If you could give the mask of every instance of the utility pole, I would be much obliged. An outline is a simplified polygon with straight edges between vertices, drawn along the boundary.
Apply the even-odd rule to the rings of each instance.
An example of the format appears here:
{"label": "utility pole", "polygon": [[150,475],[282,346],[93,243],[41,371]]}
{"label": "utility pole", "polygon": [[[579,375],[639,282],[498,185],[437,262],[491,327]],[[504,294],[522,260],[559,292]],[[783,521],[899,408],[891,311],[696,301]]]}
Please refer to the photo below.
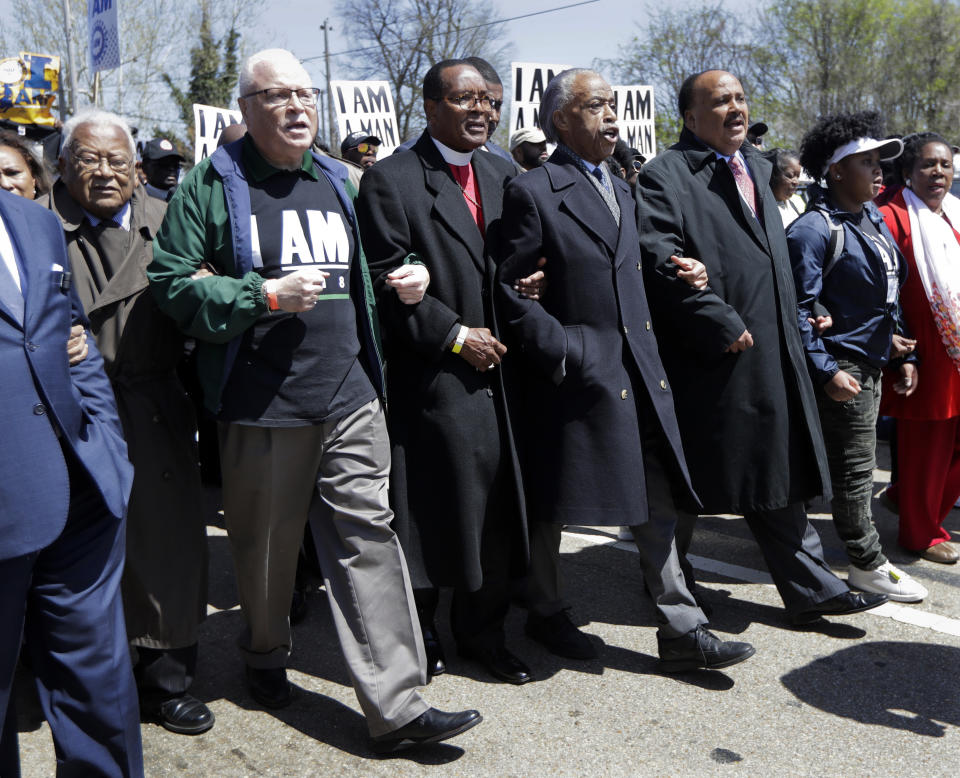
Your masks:
{"label": "utility pole", "polygon": [[76,111],[77,103],[76,53],[72,32],[73,27],[71,15],[70,0],[63,0],[64,30],[67,41],[67,68],[70,85],[70,102],[61,106],[61,118],[66,119]]}
{"label": "utility pole", "polygon": [[325,90],[321,90],[318,96],[318,111],[319,133],[323,138],[328,138],[326,115],[325,102],[326,94]]}
{"label": "utility pole", "polygon": [[332,28],[329,22],[329,19],[325,19],[324,23],[319,27],[324,33],[324,54],[326,70],[327,102],[327,119],[328,141],[332,153],[337,153],[339,144],[336,138],[337,134],[335,127],[333,103],[333,95],[331,85],[331,76],[328,32]]}

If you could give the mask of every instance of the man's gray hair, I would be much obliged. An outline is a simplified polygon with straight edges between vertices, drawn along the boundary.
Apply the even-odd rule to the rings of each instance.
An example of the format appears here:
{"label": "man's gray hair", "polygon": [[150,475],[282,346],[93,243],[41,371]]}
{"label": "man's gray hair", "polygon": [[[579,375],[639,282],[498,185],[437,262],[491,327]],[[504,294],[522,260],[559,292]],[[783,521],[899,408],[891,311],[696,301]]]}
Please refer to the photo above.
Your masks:
{"label": "man's gray hair", "polygon": [[83,110],[66,121],[61,128],[62,138],[60,156],[64,157],[72,142],[76,129],[81,126],[89,126],[96,129],[115,128],[121,130],[128,143],[129,149],[132,157],[136,158],[136,146],[129,123],[117,114],[99,109],[92,108]]}
{"label": "man's gray hair", "polygon": [[[256,79],[256,71],[261,64],[270,64],[276,66],[290,66],[301,69],[307,77],[308,82],[312,83],[308,74],[299,59],[291,52],[285,49],[273,48],[259,51],[250,56],[243,64],[239,77],[238,92],[241,97],[250,93]],[[299,86],[307,86],[310,84],[302,84]]]}
{"label": "man's gray hair", "polygon": [[572,68],[563,71],[556,75],[550,80],[541,100],[539,112],[540,127],[549,142],[555,143],[559,141],[553,121],[553,114],[557,111],[561,111],[569,104],[573,97],[573,82],[579,74],[596,72],[588,68]]}

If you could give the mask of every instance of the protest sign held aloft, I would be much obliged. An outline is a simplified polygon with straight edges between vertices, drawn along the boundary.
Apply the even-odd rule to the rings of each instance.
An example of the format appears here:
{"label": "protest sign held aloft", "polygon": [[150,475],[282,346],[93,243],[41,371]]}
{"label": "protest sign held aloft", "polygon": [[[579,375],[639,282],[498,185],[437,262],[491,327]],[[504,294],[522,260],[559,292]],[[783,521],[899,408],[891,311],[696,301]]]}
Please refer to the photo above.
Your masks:
{"label": "protest sign held aloft", "polygon": [[194,165],[209,156],[216,150],[219,136],[228,125],[242,123],[242,116],[240,111],[232,110],[199,104],[193,104],[195,135],[195,156]]}
{"label": "protest sign held aloft", "polygon": [[0,60],[0,85],[2,92],[0,99],[0,117],[23,124],[33,124],[53,127],[54,121],[51,109],[57,95],[60,65],[60,57],[50,55],[20,52],[19,57],[11,57]]}
{"label": "protest sign held aloft", "polygon": [[629,86],[613,86],[616,103],[616,112],[620,137],[632,148],[637,148],[648,160],[656,155],[656,136],[654,122],[654,102],[653,87],[646,85],[631,85]]}
{"label": "protest sign held aloft", "polygon": [[91,70],[95,72],[119,67],[121,63],[120,58],[120,45],[119,34],[117,0],[88,0],[87,5],[88,14],[89,56]]}
{"label": "protest sign held aloft", "polygon": [[334,80],[331,84],[340,140],[355,132],[360,131],[383,140],[378,157],[383,158],[391,154],[400,142],[393,99],[389,83],[385,81],[344,81]]}
{"label": "protest sign held aloft", "polygon": [[566,65],[520,62],[512,62],[513,87],[509,129],[510,135],[520,128],[540,127],[539,116],[539,105],[546,86],[555,75],[571,67]]}

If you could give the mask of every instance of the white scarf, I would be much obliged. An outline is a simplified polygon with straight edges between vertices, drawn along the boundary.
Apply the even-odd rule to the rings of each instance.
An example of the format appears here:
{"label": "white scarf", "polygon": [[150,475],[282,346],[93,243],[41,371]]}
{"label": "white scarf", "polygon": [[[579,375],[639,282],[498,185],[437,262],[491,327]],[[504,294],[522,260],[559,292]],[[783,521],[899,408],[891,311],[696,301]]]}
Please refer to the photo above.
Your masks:
{"label": "white scarf", "polygon": [[960,227],[960,200],[948,192],[942,203],[942,209],[950,223],[932,211],[908,188],[903,188],[903,194],[909,216],[915,263],[933,314],[934,320],[947,353],[960,372],[960,245],[950,224]]}

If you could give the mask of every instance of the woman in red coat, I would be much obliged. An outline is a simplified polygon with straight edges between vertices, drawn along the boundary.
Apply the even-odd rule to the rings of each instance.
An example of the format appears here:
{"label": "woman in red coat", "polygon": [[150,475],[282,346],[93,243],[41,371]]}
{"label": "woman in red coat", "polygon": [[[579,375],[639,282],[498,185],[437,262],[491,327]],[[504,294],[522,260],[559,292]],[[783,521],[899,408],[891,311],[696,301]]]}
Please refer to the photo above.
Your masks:
{"label": "woman in red coat", "polygon": [[960,495],[960,232],[960,199],[948,194],[953,174],[951,146],[940,136],[930,132],[905,137],[905,147],[899,163],[905,186],[880,210],[910,269],[900,299],[906,324],[915,340],[923,378],[908,396],[899,374],[887,371],[880,413],[898,418],[898,482],[887,490],[889,498],[900,507],[899,543],[930,561],[955,564],[960,554],[941,524]]}

